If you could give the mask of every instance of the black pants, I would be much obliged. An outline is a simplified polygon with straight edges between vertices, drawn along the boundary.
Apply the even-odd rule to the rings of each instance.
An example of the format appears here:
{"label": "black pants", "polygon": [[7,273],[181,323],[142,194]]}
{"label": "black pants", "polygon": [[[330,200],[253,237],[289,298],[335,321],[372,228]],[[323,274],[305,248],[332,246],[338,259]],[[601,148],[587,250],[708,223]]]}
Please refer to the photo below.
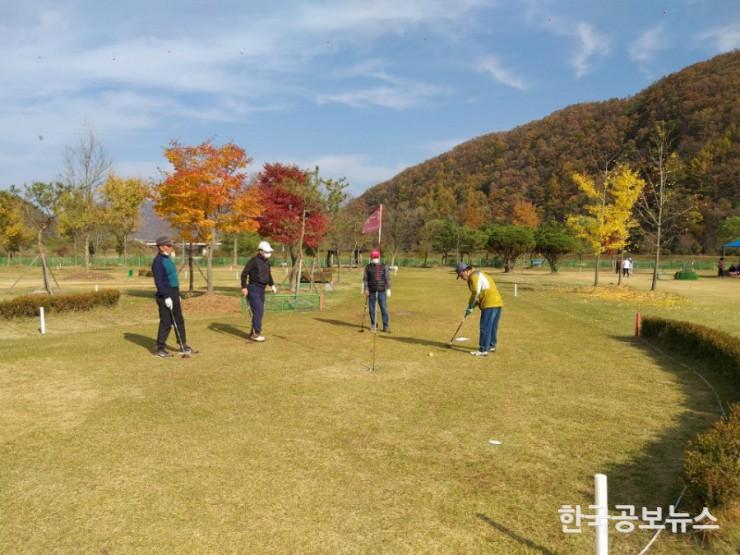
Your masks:
{"label": "black pants", "polygon": [[247,298],[252,314],[252,333],[256,335],[260,335],[262,330],[262,320],[264,312],[265,296],[265,285],[250,284],[247,286],[248,292]]}
{"label": "black pants", "polygon": [[159,319],[160,319],[157,337],[157,349],[165,349],[167,339],[173,324],[172,316],[174,315],[175,322],[179,331],[181,340],[183,345],[187,345],[186,336],[185,325],[182,312],[179,294],[175,294],[171,297],[173,304],[172,312],[166,307],[164,298],[160,297],[156,297],[159,309]]}

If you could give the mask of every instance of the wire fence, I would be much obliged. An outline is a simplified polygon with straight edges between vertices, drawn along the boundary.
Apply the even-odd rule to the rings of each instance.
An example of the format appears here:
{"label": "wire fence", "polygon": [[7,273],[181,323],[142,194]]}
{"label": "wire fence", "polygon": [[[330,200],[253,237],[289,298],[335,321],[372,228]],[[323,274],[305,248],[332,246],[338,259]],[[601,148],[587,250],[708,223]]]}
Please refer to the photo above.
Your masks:
{"label": "wire fence", "polygon": [[[678,270],[682,269],[713,270],[717,268],[717,257],[699,257],[680,256],[661,259],[660,270]],[[130,256],[125,259],[121,257],[104,257],[96,256],[91,258],[91,265],[97,268],[142,268],[151,266],[152,256]],[[443,257],[437,255],[426,259],[418,257],[396,256],[395,265],[401,267],[415,267],[454,266],[457,262],[454,256],[448,256],[446,263]],[[47,264],[54,269],[82,266],[84,262],[82,256],[47,256]],[[568,257],[560,260],[558,266],[562,269],[595,269],[595,259],[591,257],[574,258]],[[0,266],[41,266],[38,257],[24,256],[15,256],[11,258],[2,256],[0,260]],[[501,268],[505,263],[500,257],[474,256],[463,259],[475,266]],[[213,257],[212,264],[217,268],[229,267],[242,267],[252,257],[238,257],[235,265],[233,257]],[[538,257],[522,256],[517,259],[516,268],[548,268],[547,261]],[[644,259],[633,257],[633,270],[653,271],[654,261],[648,258]],[[362,266],[368,259],[356,259],[349,256],[341,258],[341,267],[353,267]],[[601,257],[599,267],[605,269],[615,269],[614,259]],[[291,260],[273,256],[273,266],[284,267],[291,265]],[[317,261],[316,267],[323,269],[328,268],[325,257],[320,257]],[[202,267],[207,263],[205,257],[194,257],[195,262]],[[183,263],[184,257],[178,257],[178,264]],[[338,265],[335,256],[333,267]]]}

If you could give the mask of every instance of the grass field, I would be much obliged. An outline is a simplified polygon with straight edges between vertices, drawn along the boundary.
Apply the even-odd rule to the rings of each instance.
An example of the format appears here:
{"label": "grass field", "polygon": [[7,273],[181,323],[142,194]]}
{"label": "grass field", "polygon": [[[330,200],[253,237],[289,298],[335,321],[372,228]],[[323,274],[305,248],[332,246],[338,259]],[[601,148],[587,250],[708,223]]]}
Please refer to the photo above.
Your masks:
{"label": "grass field", "polygon": [[[640,274],[626,281],[630,288],[589,291],[590,273],[565,272],[555,277],[543,271],[494,273],[505,302],[496,354],[479,360],[467,354],[477,338],[477,315],[466,322],[461,334],[473,339],[455,349],[445,348],[466,306],[466,287],[443,269],[401,269],[394,282],[390,308],[393,334],[376,337],[376,372],[370,372],[374,335],[358,332],[362,307],[358,271],[347,271],[336,291],[327,294],[325,312],[265,315],[265,344],[247,343],[247,318],[238,312],[236,270],[218,269],[218,302],[184,301],[189,342],[202,352],[189,359],[151,357],[157,323],[150,278],[127,278],[123,270],[109,270],[114,279],[98,283],[126,290],[118,307],[77,314],[49,315],[47,336],[39,336],[37,320],[0,321],[0,553],[593,553],[593,531],[585,526],[582,535],[563,535],[557,513],[562,504],[593,504],[593,475],[601,471],[609,476],[610,505],[668,506],[682,490],[678,475],[687,441],[719,417],[716,397],[681,363],[689,363],[633,338],[635,312],[694,321],[740,336],[739,280],[661,281],[658,296],[647,295],[649,276]],[[621,534],[610,531],[612,553],[637,553],[653,536],[646,531]],[[0,269],[0,299],[38,288],[39,277],[32,273],[9,292],[19,268]],[[694,553],[698,547],[681,536],[663,532],[650,553]],[[94,282],[68,279],[71,269],[57,275],[64,290],[90,290]],[[727,394],[731,385],[708,373],[717,390]]]}

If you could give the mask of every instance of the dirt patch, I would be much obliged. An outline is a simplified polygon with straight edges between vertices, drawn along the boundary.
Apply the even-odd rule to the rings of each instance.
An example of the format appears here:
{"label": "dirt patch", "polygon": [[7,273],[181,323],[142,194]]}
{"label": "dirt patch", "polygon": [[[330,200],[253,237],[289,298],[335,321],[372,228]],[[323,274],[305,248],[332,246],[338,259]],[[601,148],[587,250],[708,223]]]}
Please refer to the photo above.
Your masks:
{"label": "dirt patch", "polygon": [[94,271],[89,271],[85,272],[78,272],[68,275],[64,277],[65,280],[88,281],[100,281],[111,280],[116,279],[111,275],[106,273]]}
{"label": "dirt patch", "polygon": [[202,314],[206,315],[213,314],[237,314],[241,312],[240,305],[240,297],[218,295],[214,294],[212,295],[202,295],[183,299],[182,304],[185,314]]}
{"label": "dirt patch", "polygon": [[608,286],[604,287],[590,287],[564,288],[558,289],[559,292],[568,293],[574,293],[580,297],[610,301],[624,302],[644,304],[651,304],[663,306],[670,306],[686,302],[687,298],[675,293],[655,291],[641,291],[625,286]]}

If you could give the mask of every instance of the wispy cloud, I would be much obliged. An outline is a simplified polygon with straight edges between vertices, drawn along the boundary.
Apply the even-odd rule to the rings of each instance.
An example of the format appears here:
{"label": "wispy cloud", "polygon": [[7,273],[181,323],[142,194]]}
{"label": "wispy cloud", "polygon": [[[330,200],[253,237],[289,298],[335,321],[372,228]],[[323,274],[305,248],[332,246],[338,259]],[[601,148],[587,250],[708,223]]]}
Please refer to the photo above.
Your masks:
{"label": "wispy cloud", "polygon": [[653,60],[659,52],[668,48],[669,44],[664,25],[661,23],[643,32],[639,37],[629,48],[629,55],[631,59],[641,64],[645,64]]}
{"label": "wispy cloud", "polygon": [[476,69],[480,72],[491,76],[497,81],[505,85],[525,91],[528,87],[527,83],[520,77],[516,75],[510,70],[502,65],[498,58],[492,55],[489,55],[478,62]]}
{"label": "wispy cloud", "polygon": [[408,166],[408,162],[398,161],[392,164],[375,162],[364,155],[352,154],[333,154],[310,159],[296,160],[292,162],[303,168],[313,168],[319,165],[320,172],[323,177],[338,178],[344,177],[348,178],[350,186],[349,190],[354,194],[358,194],[368,186],[387,180],[399,173]]}
{"label": "wispy cloud", "polygon": [[354,107],[369,107],[373,106],[398,110],[402,110],[429,103],[431,99],[445,93],[440,87],[418,83],[407,83],[392,85],[384,85],[343,92],[322,94],[317,96],[316,101],[320,104],[336,103]]}
{"label": "wispy cloud", "polygon": [[732,23],[727,25],[709,29],[699,34],[698,37],[701,42],[709,43],[714,50],[719,53],[725,52],[740,48],[740,23]]}
{"label": "wispy cloud", "polygon": [[589,71],[592,60],[595,57],[608,55],[610,48],[610,39],[605,35],[595,31],[590,23],[582,22],[578,22],[573,30],[565,33],[569,35],[577,38],[579,42],[577,50],[570,60],[570,64],[575,68],[575,73],[577,78],[581,78]]}

